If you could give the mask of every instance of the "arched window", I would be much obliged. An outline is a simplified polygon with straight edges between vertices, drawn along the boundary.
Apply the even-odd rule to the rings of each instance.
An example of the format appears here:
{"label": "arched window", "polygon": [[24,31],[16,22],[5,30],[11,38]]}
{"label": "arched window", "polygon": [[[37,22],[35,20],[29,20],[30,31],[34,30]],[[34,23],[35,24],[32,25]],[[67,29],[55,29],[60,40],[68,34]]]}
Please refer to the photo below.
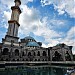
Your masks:
{"label": "arched window", "polygon": [[14,61],[15,61],[15,59],[11,60]]}
{"label": "arched window", "polygon": [[47,61],[47,59],[44,60]]}
{"label": "arched window", "polygon": [[21,60],[24,61],[24,59]]}
{"label": "arched window", "polygon": [[46,52],[44,50],[43,52],[43,56],[46,56]]}
{"label": "arched window", "polygon": [[70,55],[68,51],[66,51],[65,57],[66,61],[71,61],[71,59]]}
{"label": "arched window", "polygon": [[37,61],[37,59],[34,60]]}
{"label": "arched window", "polygon": [[3,51],[3,55],[8,55],[9,48],[8,50],[8,48],[4,48]]}
{"label": "arched window", "polygon": [[19,50],[17,48],[15,51],[15,56],[19,56]]}
{"label": "arched window", "polygon": [[7,62],[9,59],[6,59]]}
{"label": "arched window", "polygon": [[19,61],[19,59],[16,60]]}
{"label": "arched window", "polygon": [[45,59],[41,60],[44,61],[44,60]]}
{"label": "arched window", "polygon": [[40,61],[40,59],[37,60]]}
{"label": "arched window", "polygon": [[3,61],[3,58],[1,58],[1,61]]}
{"label": "arched window", "polygon": [[25,60],[28,61],[28,59]]}
{"label": "arched window", "polygon": [[39,50],[37,56],[40,56],[40,53]]}
{"label": "arched window", "polygon": [[31,52],[30,53],[29,51],[28,56],[31,56]]}

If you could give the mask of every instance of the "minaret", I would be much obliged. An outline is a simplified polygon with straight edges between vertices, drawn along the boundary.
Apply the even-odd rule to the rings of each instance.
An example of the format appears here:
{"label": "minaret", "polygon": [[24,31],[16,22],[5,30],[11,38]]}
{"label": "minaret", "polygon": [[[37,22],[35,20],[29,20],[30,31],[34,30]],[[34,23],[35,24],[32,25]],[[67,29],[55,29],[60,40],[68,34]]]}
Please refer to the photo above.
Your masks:
{"label": "minaret", "polygon": [[18,33],[18,29],[20,25],[19,22],[19,16],[21,13],[21,11],[19,7],[21,5],[21,1],[19,0],[15,0],[14,3],[15,1],[15,6],[12,6],[11,9],[12,10],[11,19],[8,21],[9,25],[6,37],[5,38],[9,41],[14,40],[12,41],[17,41],[18,37],[17,38]]}

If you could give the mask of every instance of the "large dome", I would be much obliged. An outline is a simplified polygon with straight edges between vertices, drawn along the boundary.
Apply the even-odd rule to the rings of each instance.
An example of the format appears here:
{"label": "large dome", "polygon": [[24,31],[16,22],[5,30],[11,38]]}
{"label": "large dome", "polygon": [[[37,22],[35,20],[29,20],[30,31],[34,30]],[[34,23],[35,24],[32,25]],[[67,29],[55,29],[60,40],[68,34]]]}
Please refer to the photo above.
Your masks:
{"label": "large dome", "polygon": [[28,42],[26,46],[35,47],[39,47],[39,44],[36,42]]}

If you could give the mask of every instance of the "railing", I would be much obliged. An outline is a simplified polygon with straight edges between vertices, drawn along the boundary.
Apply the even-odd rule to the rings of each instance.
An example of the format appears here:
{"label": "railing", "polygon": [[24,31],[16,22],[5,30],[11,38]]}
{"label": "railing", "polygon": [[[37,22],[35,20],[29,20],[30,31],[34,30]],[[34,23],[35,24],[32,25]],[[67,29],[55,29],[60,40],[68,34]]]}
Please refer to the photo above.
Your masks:
{"label": "railing", "polygon": [[0,61],[0,64],[4,64],[9,63],[7,64],[12,63],[23,63],[26,64],[24,63],[33,64],[38,64],[42,63],[55,64],[74,64],[75,66],[75,61]]}

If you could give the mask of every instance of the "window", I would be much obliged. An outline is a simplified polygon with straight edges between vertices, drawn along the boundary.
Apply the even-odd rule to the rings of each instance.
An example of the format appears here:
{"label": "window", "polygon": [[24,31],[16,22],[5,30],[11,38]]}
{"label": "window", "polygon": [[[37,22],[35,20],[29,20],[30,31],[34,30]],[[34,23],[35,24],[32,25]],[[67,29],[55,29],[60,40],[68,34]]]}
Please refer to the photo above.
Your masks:
{"label": "window", "polygon": [[16,60],[19,61],[19,59]]}
{"label": "window", "polygon": [[44,61],[44,60],[45,59],[41,60]]}
{"label": "window", "polygon": [[37,61],[37,59],[34,60]]}
{"label": "window", "polygon": [[19,50],[17,48],[15,51],[15,56],[19,56]]}
{"label": "window", "polygon": [[1,61],[3,61],[3,58],[1,58]]}
{"label": "window", "polygon": [[37,60],[40,61],[40,59]]}
{"label": "window", "polygon": [[9,59],[6,59],[7,62]]}
{"label": "window", "polygon": [[11,60],[14,61],[15,61],[15,59]]}
{"label": "window", "polygon": [[37,56],[40,56],[40,53],[39,50]]}
{"label": "window", "polygon": [[65,57],[66,61],[71,61],[71,59],[70,55],[68,51],[66,51]]}
{"label": "window", "polygon": [[28,61],[28,59],[25,60]]}
{"label": "window", "polygon": [[24,59],[21,60],[24,61]]}
{"label": "window", "polygon": [[31,56],[31,52],[30,53],[29,51],[28,56]]}
{"label": "window", "polygon": [[46,52],[44,50],[43,52],[43,56],[46,56]]}

